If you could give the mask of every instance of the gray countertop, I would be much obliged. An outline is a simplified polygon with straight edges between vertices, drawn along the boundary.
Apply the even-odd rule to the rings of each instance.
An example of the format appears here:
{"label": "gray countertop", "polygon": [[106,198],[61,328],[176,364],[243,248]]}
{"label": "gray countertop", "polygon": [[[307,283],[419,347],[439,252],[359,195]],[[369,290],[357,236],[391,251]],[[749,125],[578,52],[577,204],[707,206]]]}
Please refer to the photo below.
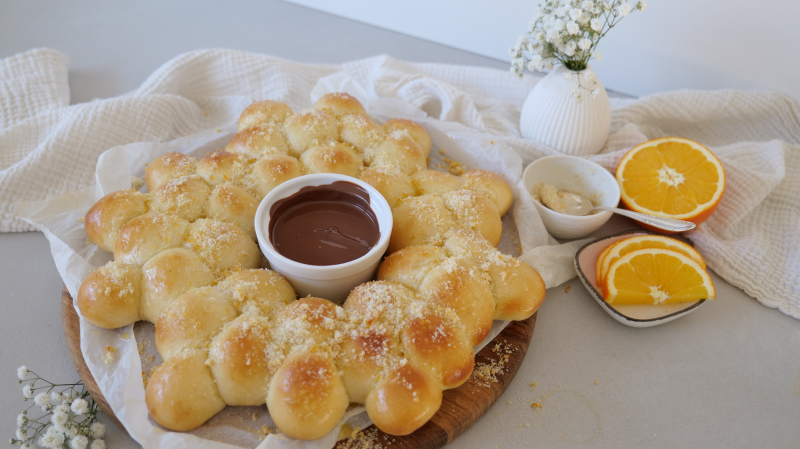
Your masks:
{"label": "gray countertop", "polygon": [[[494,407],[473,427],[449,445],[454,448],[605,447],[798,447],[800,443],[800,322],[762,305],[711,273],[719,297],[684,318],[653,328],[634,329],[615,322],[591,298],[577,279],[549,291],[539,314],[530,350],[512,385]],[[282,2],[248,1],[226,4],[207,1],[160,2],[149,0],[122,4],[98,1],[50,2],[5,2],[0,9],[0,58],[37,47],[51,47],[69,55],[72,104],[117,95],[135,89],[156,68],[179,53],[199,48],[222,47],[259,52],[304,62],[336,63],[386,53],[400,59],[476,65],[506,69],[505,63]],[[41,233],[0,234],[0,359],[4,362],[0,383],[0,437],[13,436],[16,415],[24,409],[15,367],[24,364],[50,380],[72,382],[78,378],[66,349],[60,318],[61,281],[50,256],[48,243]],[[135,443],[104,418],[109,430],[106,442],[113,448],[136,447]],[[636,227],[627,219],[615,218],[594,234],[600,236]],[[531,402],[541,402],[542,409],[531,409]]]}

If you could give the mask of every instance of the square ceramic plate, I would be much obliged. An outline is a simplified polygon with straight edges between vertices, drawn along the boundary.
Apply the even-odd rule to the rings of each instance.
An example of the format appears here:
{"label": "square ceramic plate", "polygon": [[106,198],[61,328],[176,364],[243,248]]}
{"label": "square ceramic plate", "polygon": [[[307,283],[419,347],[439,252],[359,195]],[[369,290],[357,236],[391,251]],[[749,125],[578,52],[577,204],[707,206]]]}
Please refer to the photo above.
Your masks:
{"label": "square ceramic plate", "polygon": [[579,278],[586,289],[599,305],[613,318],[623,324],[634,327],[651,327],[671,321],[686,315],[705,303],[705,299],[693,302],[658,305],[622,305],[612,306],[604,300],[596,283],[595,268],[596,262],[601,252],[610,245],[618,241],[629,237],[652,234],[645,231],[627,231],[622,233],[604,237],[589,243],[581,248],[576,254],[574,263]]}

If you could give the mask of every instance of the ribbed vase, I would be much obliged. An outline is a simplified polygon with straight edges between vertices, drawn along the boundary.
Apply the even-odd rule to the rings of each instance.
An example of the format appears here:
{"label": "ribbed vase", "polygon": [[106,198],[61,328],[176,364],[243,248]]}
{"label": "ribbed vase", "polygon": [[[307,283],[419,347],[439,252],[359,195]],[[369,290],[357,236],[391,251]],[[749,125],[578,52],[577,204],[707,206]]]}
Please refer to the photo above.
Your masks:
{"label": "ribbed vase", "polygon": [[[608,137],[611,119],[610,104],[607,93],[590,66],[579,72],[572,71],[560,65],[538,82],[529,94],[522,108],[520,120],[520,130],[524,138],[540,142],[566,154],[582,156],[599,153]],[[592,73],[590,79],[586,79],[586,72]],[[581,99],[576,99],[574,95],[576,90]],[[591,96],[596,88],[597,95]]]}

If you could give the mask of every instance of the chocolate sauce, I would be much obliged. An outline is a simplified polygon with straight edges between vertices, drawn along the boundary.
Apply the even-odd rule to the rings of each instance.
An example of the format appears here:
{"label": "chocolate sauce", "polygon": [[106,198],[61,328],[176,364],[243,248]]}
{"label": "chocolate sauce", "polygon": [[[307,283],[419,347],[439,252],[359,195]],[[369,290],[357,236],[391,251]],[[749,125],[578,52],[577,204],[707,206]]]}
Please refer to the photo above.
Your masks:
{"label": "chocolate sauce", "polygon": [[368,253],[378,242],[381,236],[376,215],[370,206],[369,192],[352,182],[338,181],[327,185],[303,187],[295,194],[275,202],[270,210],[269,239],[276,251],[289,259],[309,265],[337,265],[357,259]]}

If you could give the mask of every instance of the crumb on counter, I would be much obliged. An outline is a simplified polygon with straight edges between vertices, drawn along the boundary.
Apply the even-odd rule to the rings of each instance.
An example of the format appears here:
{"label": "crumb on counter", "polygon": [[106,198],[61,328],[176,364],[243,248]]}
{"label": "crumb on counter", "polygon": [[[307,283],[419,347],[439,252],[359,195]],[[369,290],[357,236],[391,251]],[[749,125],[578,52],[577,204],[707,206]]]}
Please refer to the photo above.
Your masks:
{"label": "crumb on counter", "polygon": [[536,409],[540,409],[542,408],[542,404],[538,402],[533,402],[531,405],[532,408]]}
{"label": "crumb on counter", "polygon": [[566,286],[565,291],[565,293],[569,293],[571,286]]}

